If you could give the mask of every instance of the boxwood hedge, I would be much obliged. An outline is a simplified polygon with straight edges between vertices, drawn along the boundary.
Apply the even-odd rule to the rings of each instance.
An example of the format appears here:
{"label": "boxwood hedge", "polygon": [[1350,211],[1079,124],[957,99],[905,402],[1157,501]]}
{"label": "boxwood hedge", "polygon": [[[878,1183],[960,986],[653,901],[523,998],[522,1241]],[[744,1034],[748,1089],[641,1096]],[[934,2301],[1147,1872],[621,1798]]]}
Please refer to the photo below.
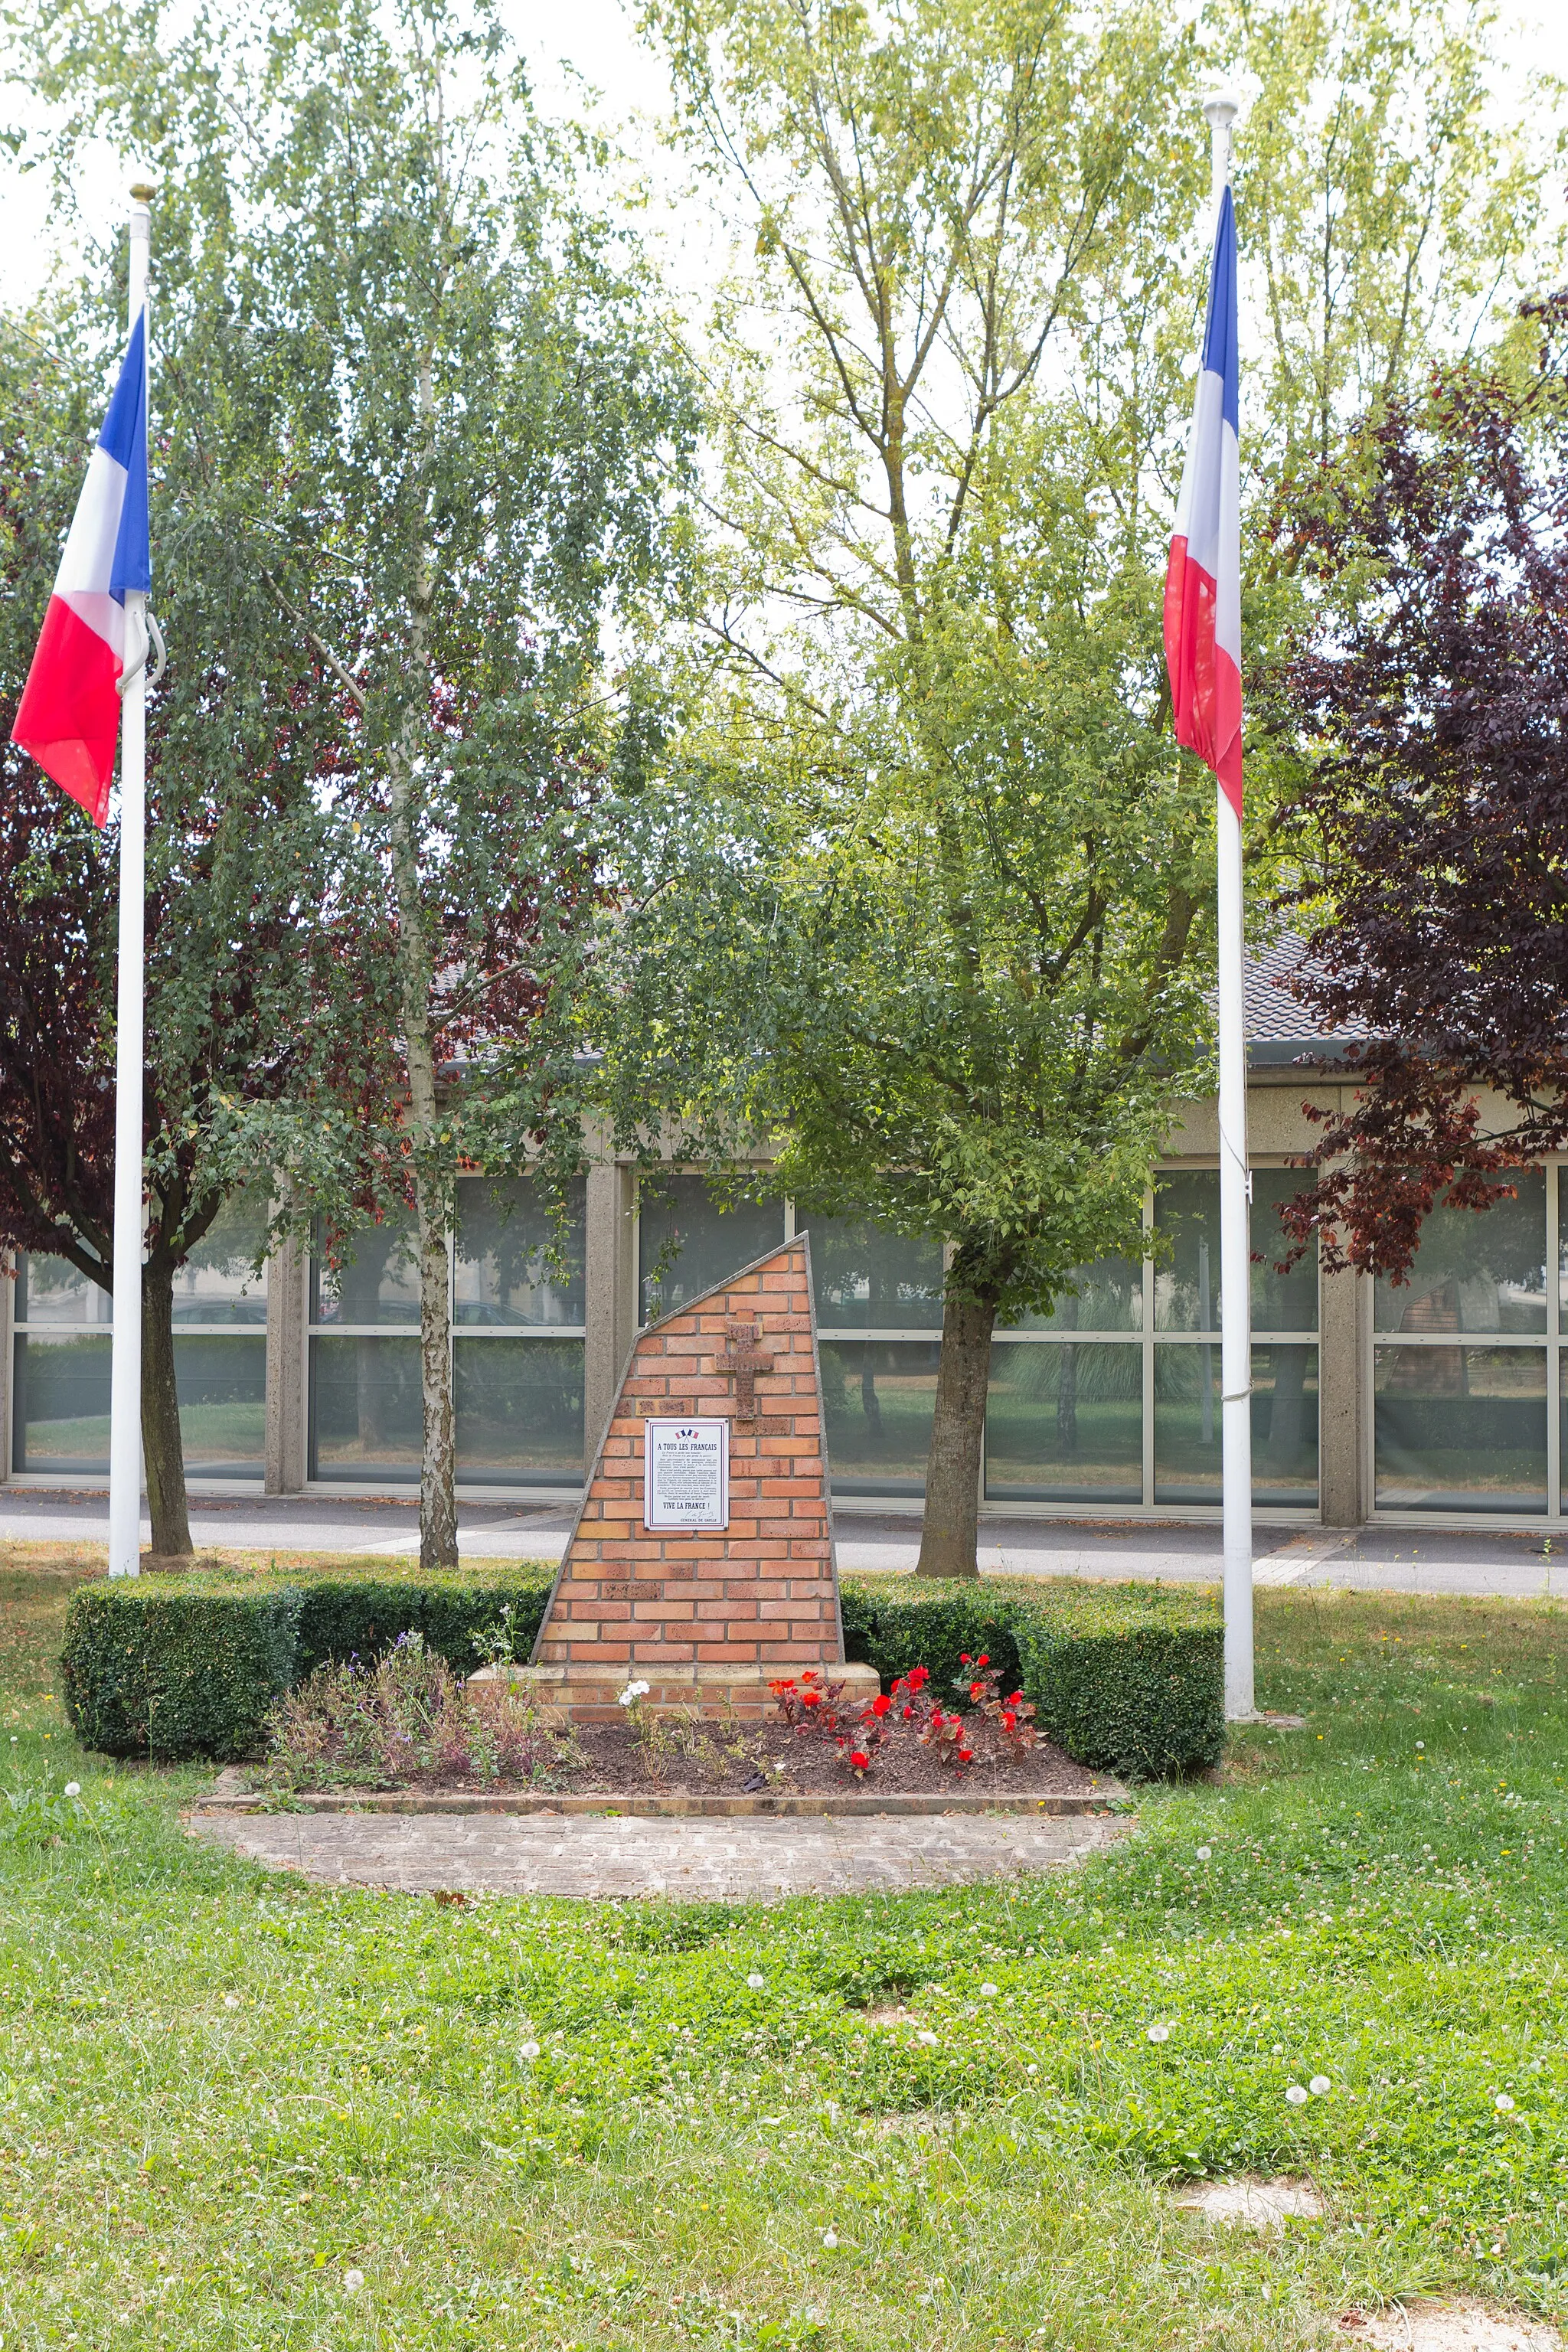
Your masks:
{"label": "boxwood hedge", "polygon": [[85,1746],[110,1754],[237,1760],[258,1751],[267,1712],[279,1696],[323,1662],[377,1656],[405,1630],[415,1630],[460,1674],[482,1661],[487,1637],[510,1606],[515,1654],[525,1657],[546,1605],[553,1569],[531,1563],[492,1577],[455,1576],[415,1580],[385,1572],[310,1572],[296,1577],[161,1573],[128,1581],[79,1587],[69,1607],[60,1663],[68,1717]]}
{"label": "boxwood hedge", "polygon": [[[553,1570],[541,1563],[493,1572],[417,1579],[377,1566],[282,1575],[195,1573],[79,1587],[70,1605],[61,1664],[67,1713],[84,1745],[111,1754],[239,1759],[258,1749],[267,1711],[280,1694],[325,1661],[374,1657],[406,1630],[415,1630],[460,1674],[473,1670],[504,1610],[510,1608],[514,1655],[525,1656],[545,1607]],[[847,1578],[841,1587],[847,1655],[875,1664],[885,1682],[924,1664],[943,1694],[963,1677],[962,1654],[986,1652],[1037,1705],[1040,1728],[1080,1762],[1137,1780],[1217,1761],[1224,1741],[1221,1622],[1210,1598],[1144,1585],[1099,1586],[1078,1581],[917,1583],[908,1577]]]}
{"label": "boxwood hedge", "polygon": [[949,1582],[845,1578],[841,1598],[847,1654],[874,1664],[886,1680],[924,1663],[942,1689],[963,1677],[962,1654],[988,1653],[1008,1682],[1016,1681],[1036,1706],[1040,1729],[1079,1761],[1135,1780],[1217,1763],[1224,1747],[1223,1633],[1218,1611],[1210,1596],[1145,1584],[1108,1585],[1063,1579],[998,1587],[990,1580]]}

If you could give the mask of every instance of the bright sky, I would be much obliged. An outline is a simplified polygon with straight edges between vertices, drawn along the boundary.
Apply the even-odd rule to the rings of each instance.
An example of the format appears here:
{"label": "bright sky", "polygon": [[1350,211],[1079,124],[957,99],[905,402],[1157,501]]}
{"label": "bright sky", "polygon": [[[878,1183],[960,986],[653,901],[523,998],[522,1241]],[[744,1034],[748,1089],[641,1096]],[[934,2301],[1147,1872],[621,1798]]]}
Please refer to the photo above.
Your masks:
{"label": "bright sky", "polygon": [[[601,93],[596,119],[634,154],[652,154],[655,126],[669,109],[668,84],[657,57],[637,41],[623,0],[574,0],[562,15],[522,0],[502,0],[530,68],[542,110],[584,112],[584,85]],[[41,174],[23,174],[9,155],[0,157],[0,199],[6,232],[0,243],[0,303],[23,303],[47,278],[52,247],[47,190]],[[1517,37],[1500,44],[1521,68],[1546,68],[1568,78],[1568,11],[1548,0],[1505,0],[1502,17],[1518,27]],[[657,243],[671,282],[689,290],[708,281],[711,234],[707,215],[677,211],[644,215],[643,225]],[[122,216],[131,162],[106,150],[95,157],[88,183],[78,192],[85,221],[100,235]],[[666,186],[676,184],[668,167],[656,175]]]}

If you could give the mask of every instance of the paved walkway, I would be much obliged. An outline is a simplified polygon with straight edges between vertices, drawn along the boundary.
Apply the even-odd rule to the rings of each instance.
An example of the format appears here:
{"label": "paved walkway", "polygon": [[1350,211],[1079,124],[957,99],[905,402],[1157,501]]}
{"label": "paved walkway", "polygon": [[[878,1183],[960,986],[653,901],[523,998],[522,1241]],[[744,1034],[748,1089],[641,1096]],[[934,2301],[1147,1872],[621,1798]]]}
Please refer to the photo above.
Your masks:
{"label": "paved walkway", "polygon": [[[1258,1583],[1504,1597],[1568,1596],[1568,1530],[1558,1536],[1374,1525],[1351,1533],[1258,1523],[1254,1533]],[[1221,1574],[1221,1535],[1217,1523],[986,1518],[981,1520],[980,1565],[989,1573],[1214,1583]],[[411,1556],[417,1552],[417,1506],[412,1499],[313,1495],[295,1497],[204,1494],[198,1484],[192,1494],[192,1528],[197,1546]],[[459,1507],[459,1548],[464,1558],[559,1559],[574,1517],[567,1505],[468,1504]],[[107,1494],[101,1490],[54,1490],[0,1487],[0,1540],[107,1540]],[[840,1510],[835,1520],[841,1570],[912,1570],[919,1548],[920,1522],[914,1515],[871,1516]]]}
{"label": "paved walkway", "polygon": [[204,1814],[192,1819],[190,1832],[276,1868],[290,1868],[324,1882],[410,1892],[468,1892],[603,1898],[668,1896],[694,1900],[769,1901],[794,1895],[884,1892],[1008,1876],[1068,1864],[1125,1832],[1116,1822],[1012,1817],[714,1822],[584,1816],[250,1816]]}

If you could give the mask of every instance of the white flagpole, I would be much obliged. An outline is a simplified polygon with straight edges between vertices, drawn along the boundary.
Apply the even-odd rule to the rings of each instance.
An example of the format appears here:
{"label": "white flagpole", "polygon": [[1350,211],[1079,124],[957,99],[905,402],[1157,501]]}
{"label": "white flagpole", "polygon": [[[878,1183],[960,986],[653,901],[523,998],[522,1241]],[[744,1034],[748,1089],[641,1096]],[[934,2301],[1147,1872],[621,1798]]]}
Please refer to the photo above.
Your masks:
{"label": "white flagpole", "polygon": [[[1248,1721],[1255,1714],[1251,1448],[1249,1173],[1247,1158],[1241,821],[1222,786],[1217,784],[1217,961],[1221,1246],[1221,1352],[1225,1697],[1227,1720]],[[1216,92],[1203,108],[1211,129],[1212,197],[1215,223],[1230,177],[1231,128],[1239,108],[1233,97]]]}
{"label": "white flagpole", "polygon": [[[141,1396],[141,1273],[143,1241],[143,1171],[142,1132],[146,656],[148,647],[145,593],[125,592],[125,665],[136,672],[123,693],[121,745],[121,808],[118,945],[116,1088],[109,1572],[111,1578],[139,1575],[142,1472]],[[130,190],[128,333],[147,305],[152,188],[138,183]]]}

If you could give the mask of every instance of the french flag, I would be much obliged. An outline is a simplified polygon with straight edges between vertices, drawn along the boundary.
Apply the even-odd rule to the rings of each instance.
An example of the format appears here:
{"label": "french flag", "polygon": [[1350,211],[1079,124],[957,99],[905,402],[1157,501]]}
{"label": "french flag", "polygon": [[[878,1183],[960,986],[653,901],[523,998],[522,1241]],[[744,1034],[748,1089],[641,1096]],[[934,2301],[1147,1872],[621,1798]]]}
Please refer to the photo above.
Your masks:
{"label": "french flag", "polygon": [[12,732],[12,740],[102,826],[105,822],[118,734],[126,644],[125,593],[151,589],[147,462],[147,353],[144,311],[138,316],[76,511]]}
{"label": "french flag", "polygon": [[1190,439],[1170,552],[1163,603],[1163,633],[1177,743],[1197,754],[1214,772],[1240,821],[1243,801],[1241,727],[1237,287],[1236,226],[1231,192],[1226,187],[1218,213],[1200,373],[1197,380]]}

